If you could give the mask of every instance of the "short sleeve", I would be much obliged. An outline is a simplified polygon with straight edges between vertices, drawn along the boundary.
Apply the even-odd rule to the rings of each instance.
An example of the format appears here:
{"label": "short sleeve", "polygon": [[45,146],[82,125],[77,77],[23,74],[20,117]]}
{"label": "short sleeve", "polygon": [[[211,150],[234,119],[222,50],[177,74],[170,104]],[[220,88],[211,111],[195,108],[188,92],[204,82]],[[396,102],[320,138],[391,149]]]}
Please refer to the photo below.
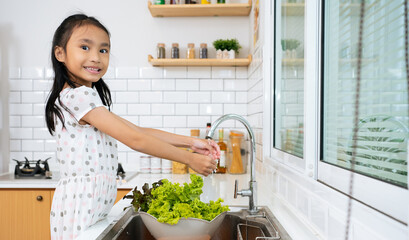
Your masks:
{"label": "short sleeve", "polygon": [[86,115],[88,112],[97,107],[104,106],[97,92],[93,88],[82,86],[77,88],[72,89],[64,96],[62,100],[63,104],[67,107],[73,117],[78,121],[80,121],[82,117]]}

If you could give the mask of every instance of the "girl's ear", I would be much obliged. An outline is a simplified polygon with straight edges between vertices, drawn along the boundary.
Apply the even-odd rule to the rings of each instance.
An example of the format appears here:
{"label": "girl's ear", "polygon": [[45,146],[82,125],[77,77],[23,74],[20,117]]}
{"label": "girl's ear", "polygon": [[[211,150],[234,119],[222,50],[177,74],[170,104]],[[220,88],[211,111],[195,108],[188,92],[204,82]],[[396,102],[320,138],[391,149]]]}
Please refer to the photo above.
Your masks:
{"label": "girl's ear", "polygon": [[63,48],[59,46],[56,46],[54,52],[56,59],[60,62],[65,62],[65,58],[66,58],[65,52]]}

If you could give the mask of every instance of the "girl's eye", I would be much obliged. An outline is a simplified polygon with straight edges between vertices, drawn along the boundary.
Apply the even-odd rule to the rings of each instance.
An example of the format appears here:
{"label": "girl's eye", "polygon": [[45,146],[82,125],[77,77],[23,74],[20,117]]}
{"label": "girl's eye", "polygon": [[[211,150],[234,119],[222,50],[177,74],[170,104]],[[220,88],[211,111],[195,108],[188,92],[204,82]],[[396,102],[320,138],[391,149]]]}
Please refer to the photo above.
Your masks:
{"label": "girl's eye", "polygon": [[89,47],[85,46],[81,46],[82,49],[85,50],[89,50]]}
{"label": "girl's eye", "polygon": [[103,53],[108,53],[108,50],[106,49],[101,49],[100,52]]}

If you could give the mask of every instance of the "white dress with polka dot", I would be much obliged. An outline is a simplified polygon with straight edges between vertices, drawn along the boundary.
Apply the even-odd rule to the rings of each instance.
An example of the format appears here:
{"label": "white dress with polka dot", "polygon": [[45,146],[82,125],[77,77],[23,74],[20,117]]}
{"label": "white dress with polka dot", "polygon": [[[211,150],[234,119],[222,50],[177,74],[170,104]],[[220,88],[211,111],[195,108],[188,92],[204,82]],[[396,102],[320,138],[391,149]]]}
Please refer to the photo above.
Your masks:
{"label": "white dress with polka dot", "polygon": [[104,107],[98,93],[94,89],[83,86],[76,88],[65,88],[60,94],[61,102],[65,108],[61,107],[65,120],[65,128],[62,128],[62,124],[58,119],[56,125],[55,133],[57,144],[57,160],[60,165],[60,171],[61,177],[54,194],[50,216],[51,230],[51,239],[74,239],[83,231],[93,224],[107,216],[113,205],[115,200],[117,191],[116,182],[116,172],[118,164],[117,155],[117,147],[116,140],[107,135],[90,125],[80,125],[79,122],[82,117],[91,110],[97,107]]}

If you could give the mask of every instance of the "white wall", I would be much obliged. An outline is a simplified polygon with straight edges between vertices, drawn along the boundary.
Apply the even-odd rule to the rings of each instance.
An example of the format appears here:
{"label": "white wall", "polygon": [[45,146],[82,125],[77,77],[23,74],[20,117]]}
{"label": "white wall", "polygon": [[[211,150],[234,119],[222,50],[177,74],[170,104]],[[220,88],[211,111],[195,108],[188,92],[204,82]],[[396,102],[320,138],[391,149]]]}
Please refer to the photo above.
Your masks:
{"label": "white wall", "polygon": [[[215,53],[211,43],[218,38],[237,38],[242,46],[239,57],[248,57],[250,43],[250,17],[199,17],[155,18],[151,16],[147,7],[147,0],[95,1],[58,1],[46,0],[38,1],[22,0],[10,1],[0,0],[0,26],[1,80],[0,84],[2,119],[0,157],[0,172],[12,171],[14,167],[11,158],[23,159],[24,156],[35,159],[52,156],[55,161],[55,142],[45,129],[44,110],[44,103],[50,88],[52,76],[50,61],[50,49],[54,31],[64,18],[72,14],[80,12],[96,17],[111,31],[111,64],[105,79],[111,88],[114,102],[114,112],[141,126],[159,128],[172,132],[188,135],[191,128],[204,128],[206,123],[213,121],[222,114],[229,112],[247,116],[247,68],[194,67],[164,68],[151,67],[147,60],[148,53],[154,55],[157,42],[164,42],[168,48],[167,55],[172,42],[179,42],[182,57],[184,57],[187,43],[192,42],[198,47],[203,42],[208,44],[210,57],[214,57]],[[119,152],[120,161],[130,168],[137,167],[138,154],[121,144]],[[51,170],[57,170],[56,162],[51,160]],[[228,123],[226,127],[235,127],[235,123]],[[234,2],[247,2],[247,0],[235,0]]]}
{"label": "white wall", "polygon": [[2,48],[9,50],[8,64],[13,67],[22,67],[45,66],[49,65],[51,41],[55,30],[62,20],[71,14],[82,12],[88,15],[94,16],[102,22],[111,33],[112,53],[111,63],[113,67],[126,66],[148,66],[147,57],[148,53],[154,55],[156,44],[163,41],[169,49],[172,42],[178,42],[182,48],[186,48],[188,42],[193,42],[198,47],[201,42],[211,44],[216,38],[237,38],[243,47],[240,56],[247,56],[249,43],[249,17],[199,17],[153,18],[147,7],[148,0],[127,0],[115,1],[103,0],[99,1],[95,0],[79,0],[65,1],[43,0],[38,1],[22,0],[0,0],[0,36]]}

